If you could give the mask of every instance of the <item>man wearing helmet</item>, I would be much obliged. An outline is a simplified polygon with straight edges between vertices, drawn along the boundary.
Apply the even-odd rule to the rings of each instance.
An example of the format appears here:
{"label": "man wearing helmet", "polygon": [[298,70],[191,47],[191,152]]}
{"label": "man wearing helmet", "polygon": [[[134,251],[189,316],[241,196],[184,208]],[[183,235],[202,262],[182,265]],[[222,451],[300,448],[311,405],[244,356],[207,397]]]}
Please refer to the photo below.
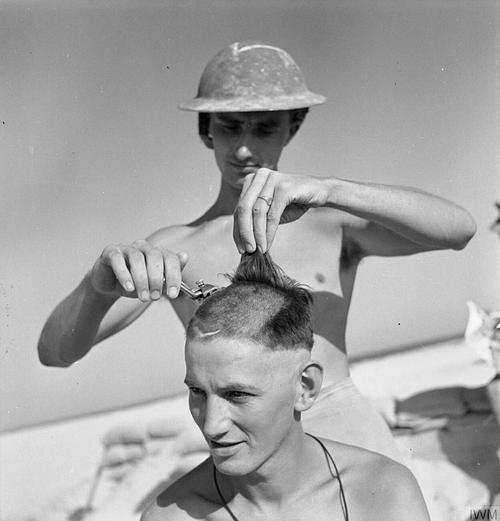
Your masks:
{"label": "man wearing helmet", "polygon": [[[422,191],[402,187],[350,182],[331,177],[317,177],[279,172],[278,163],[282,151],[299,129],[309,107],[323,103],[327,99],[308,90],[298,66],[286,52],[274,46],[251,42],[233,44],[219,53],[207,66],[201,80],[197,97],[179,108],[199,112],[199,134],[205,145],[212,150],[221,173],[221,185],[218,199],[200,218],[186,225],[165,227],[148,237],[129,244],[108,246],[77,288],[56,308],[46,323],[38,346],[40,359],[44,364],[65,367],[80,359],[96,344],[132,323],[154,302],[166,295],[185,328],[198,305],[179,292],[181,277],[190,287],[202,275],[206,281],[223,284],[220,273],[231,273],[238,264],[240,253],[272,249],[273,258],[292,277],[310,286],[314,291],[315,356],[325,368],[323,389],[313,411],[303,415],[304,427],[313,434],[363,447],[397,458],[398,454],[388,428],[381,418],[355,388],[349,377],[345,340],[346,323],[357,268],[361,259],[369,255],[394,256],[433,250],[463,248],[475,233],[475,224],[468,212],[455,204]],[[278,229],[279,223],[292,223]]]}

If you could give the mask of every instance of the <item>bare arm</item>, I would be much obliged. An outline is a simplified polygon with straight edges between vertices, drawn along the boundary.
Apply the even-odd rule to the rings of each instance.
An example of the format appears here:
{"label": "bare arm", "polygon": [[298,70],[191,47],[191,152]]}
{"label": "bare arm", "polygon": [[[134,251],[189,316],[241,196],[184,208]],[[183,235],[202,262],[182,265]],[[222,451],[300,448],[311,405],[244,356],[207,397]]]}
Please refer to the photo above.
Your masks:
{"label": "bare arm", "polygon": [[187,255],[183,253],[175,254],[168,250],[155,246],[144,239],[129,245],[107,246],[92,269],[74,291],[67,296],[53,311],[42,330],[38,345],[39,358],[44,365],[66,367],[85,356],[95,344],[117,332],[133,322],[152,302],[161,298],[165,278],[167,295],[171,298],[177,297],[181,280],[181,272],[187,261]]}
{"label": "bare arm", "polygon": [[325,206],[337,208],[361,219],[347,222],[346,227],[366,254],[387,256],[394,255],[404,255],[429,250],[450,249],[459,250],[465,247],[476,231],[476,226],[471,214],[455,203],[423,191],[406,187],[336,181]]}
{"label": "bare arm", "polygon": [[470,214],[463,208],[451,202],[420,190],[404,187],[352,182],[338,179],[286,174],[261,168],[256,174],[247,176],[241,197],[235,212],[234,239],[239,250],[254,251],[257,246],[264,251],[270,248],[279,224],[291,222],[301,217],[310,208],[326,207],[341,210],[354,218],[346,220],[348,230],[359,243],[365,253],[369,255],[401,255],[435,249],[462,249],[475,233],[475,224]]}
{"label": "bare arm", "polygon": [[94,345],[97,333],[102,320],[118,297],[105,297],[94,290],[90,281],[90,274],[88,274],[74,291],[65,298],[54,310],[45,324],[38,343],[38,352],[41,363],[48,366],[67,367],[84,356]]}

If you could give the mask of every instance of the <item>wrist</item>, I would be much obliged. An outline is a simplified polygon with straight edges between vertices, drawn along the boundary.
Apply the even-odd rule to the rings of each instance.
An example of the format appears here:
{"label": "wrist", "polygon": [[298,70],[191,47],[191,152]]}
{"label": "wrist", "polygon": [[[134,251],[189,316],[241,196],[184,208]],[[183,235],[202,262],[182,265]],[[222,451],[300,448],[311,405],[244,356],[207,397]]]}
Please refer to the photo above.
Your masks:
{"label": "wrist", "polygon": [[119,295],[114,294],[107,291],[101,290],[95,283],[93,275],[91,269],[85,276],[82,282],[82,284],[84,287],[86,298],[91,301],[93,305],[100,307],[108,308],[115,302],[119,299]]}
{"label": "wrist", "polygon": [[348,183],[349,182],[336,178],[326,178],[325,181],[326,201],[324,206],[338,209],[342,207],[343,196]]}

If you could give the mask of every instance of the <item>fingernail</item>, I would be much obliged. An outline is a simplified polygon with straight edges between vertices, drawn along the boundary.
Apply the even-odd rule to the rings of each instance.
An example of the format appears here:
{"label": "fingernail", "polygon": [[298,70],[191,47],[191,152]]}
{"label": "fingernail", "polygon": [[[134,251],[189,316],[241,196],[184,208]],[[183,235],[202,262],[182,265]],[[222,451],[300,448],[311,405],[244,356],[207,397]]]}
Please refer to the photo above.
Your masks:
{"label": "fingernail", "polygon": [[157,290],[153,290],[151,293],[151,298],[154,300],[158,300],[160,297],[160,292]]}
{"label": "fingernail", "polygon": [[168,294],[169,298],[176,298],[178,294],[178,290],[174,287],[172,287],[168,290]]}
{"label": "fingernail", "polygon": [[259,252],[259,253],[263,254],[261,253],[265,253],[264,252],[263,248],[259,245],[257,248]]}
{"label": "fingernail", "polygon": [[255,249],[253,245],[249,243],[246,243],[245,246],[247,252],[252,253]]}
{"label": "fingernail", "polygon": [[129,281],[129,282],[126,283],[125,286],[126,291],[130,291],[129,292],[133,291],[134,287],[133,283]]}
{"label": "fingernail", "polygon": [[148,300],[149,300],[149,292],[147,290],[143,290],[141,294],[141,300],[145,301]]}

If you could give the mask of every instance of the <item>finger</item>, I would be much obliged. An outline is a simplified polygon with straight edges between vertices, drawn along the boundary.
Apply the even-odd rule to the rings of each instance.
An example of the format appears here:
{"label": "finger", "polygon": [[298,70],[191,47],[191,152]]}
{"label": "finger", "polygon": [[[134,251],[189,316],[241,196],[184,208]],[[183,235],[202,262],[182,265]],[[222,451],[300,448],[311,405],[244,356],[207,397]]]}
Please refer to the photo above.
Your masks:
{"label": "finger", "polygon": [[182,251],[180,252],[178,252],[177,255],[179,259],[181,271],[184,269],[189,259],[189,257],[187,253]]}
{"label": "finger", "polygon": [[126,259],[129,270],[131,274],[138,298],[144,302],[148,301],[150,298],[148,276],[145,255],[142,251],[132,247],[126,249]]}
{"label": "finger", "polygon": [[244,181],[243,187],[240,194],[240,199],[244,196],[251,185],[252,185],[254,177],[255,177],[255,173],[252,173],[245,176]]}
{"label": "finger", "polygon": [[[233,239],[240,255],[245,251],[245,247],[240,234],[240,220],[237,216],[237,210],[235,209],[233,216]],[[243,198],[250,185],[253,178],[255,174],[250,174],[245,177],[243,187],[240,196],[240,200]]]}
{"label": "finger", "polygon": [[265,186],[268,182],[271,175],[273,171],[267,168],[260,168],[255,174],[251,174],[246,176],[242,193],[240,196],[240,200],[248,200],[253,203],[261,193]]}
{"label": "finger", "polygon": [[245,246],[242,240],[241,239],[241,235],[239,225],[239,219],[238,221],[236,210],[235,211],[233,221],[233,239],[240,255],[244,253],[245,251]]}
{"label": "finger", "polygon": [[274,195],[274,188],[273,184],[268,182],[264,187],[260,194],[257,198],[253,208],[253,230],[257,249],[262,253],[267,251],[269,247],[267,238],[268,236],[268,219],[269,213],[273,212],[273,207],[274,203],[273,199]]}
{"label": "finger", "polygon": [[[116,280],[127,293],[130,293],[134,291],[135,287],[132,276],[128,268],[124,255],[118,246],[107,246],[101,256],[101,263],[110,267]],[[114,289],[111,287],[106,288],[109,290]]]}
{"label": "finger", "polygon": [[163,253],[157,248],[153,247],[148,249],[145,253],[149,292],[152,300],[158,300],[162,296],[164,273],[164,266]]}
{"label": "finger", "polygon": [[267,213],[266,238],[267,252],[271,248],[279,226],[281,217],[286,209],[287,205],[286,195],[284,191],[276,187],[272,204]]}
{"label": "finger", "polygon": [[[245,177],[243,187],[238,204],[235,209],[233,227],[233,237],[239,253],[241,254],[247,250],[247,246],[252,252],[253,242],[253,231],[251,225],[251,216],[248,215],[248,199],[246,196],[248,191],[252,184],[256,174],[250,174]],[[244,239],[248,239],[249,243]]]}
{"label": "finger", "polygon": [[172,299],[176,298],[179,294],[181,281],[181,265],[180,260],[178,255],[169,252],[169,255],[165,255],[163,259],[164,264],[165,278],[165,290],[168,297]]}
{"label": "finger", "polygon": [[270,170],[265,168],[259,170],[252,177],[248,176],[245,178],[244,187],[234,213],[234,220],[233,237],[240,253],[246,251],[250,253],[256,250],[256,245],[253,227],[253,209],[256,200],[267,180]]}

